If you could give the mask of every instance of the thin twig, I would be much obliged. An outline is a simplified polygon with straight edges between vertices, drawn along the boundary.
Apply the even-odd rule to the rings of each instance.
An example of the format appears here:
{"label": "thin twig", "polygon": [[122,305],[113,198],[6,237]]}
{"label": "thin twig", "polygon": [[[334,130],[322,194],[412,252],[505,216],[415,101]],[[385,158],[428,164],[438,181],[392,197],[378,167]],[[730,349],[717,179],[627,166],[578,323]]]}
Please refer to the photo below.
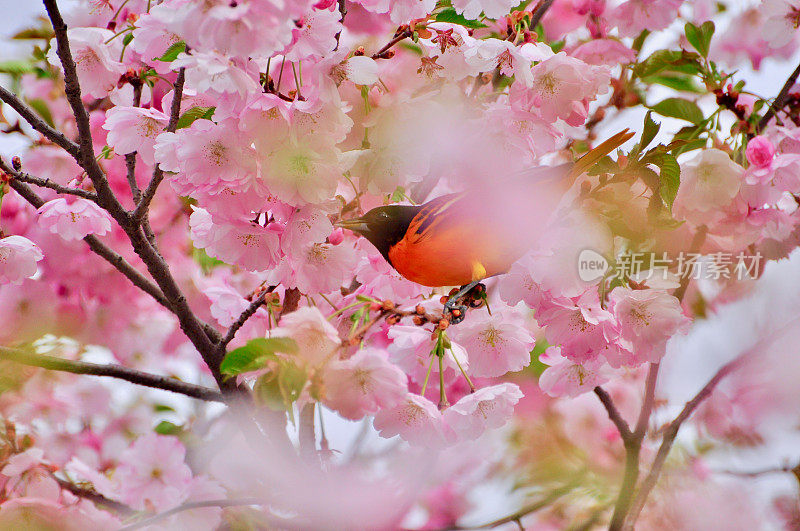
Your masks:
{"label": "thin twig", "polygon": [[[134,220],[139,220],[143,219],[158,188],[164,177],[164,173],[160,166],[156,165],[149,183],[137,204],[132,216]],[[169,122],[166,128],[166,132],[175,132],[180,114],[184,83],[185,81],[185,69],[181,68],[178,73],[173,92],[173,97],[171,105]]]}
{"label": "thin twig", "polygon": [[24,365],[77,374],[111,377],[146,387],[164,390],[184,395],[201,400],[223,402],[222,395],[218,391],[194,384],[188,383],[169,377],[151,374],[127,367],[113,364],[108,365],[69,360],[52,356],[36,354],[19,349],[0,347],[0,359],[10,361]]}
{"label": "thin twig", "polygon": [[52,181],[48,178],[40,178],[13,169],[4,159],[0,158],[0,169],[13,179],[25,183],[32,184],[36,186],[53,190],[60,194],[71,195],[94,201],[98,200],[96,195],[86,190],[74,188],[66,187]]}
{"label": "thin twig", "polygon": [[798,76],[800,76],[800,63],[790,75],[777,96],[768,110],[758,123],[756,130],[760,131],[764,129],[777,112],[783,109],[789,99],[791,89],[797,81]]}
{"label": "thin twig", "polygon": [[220,343],[220,347],[224,349],[234,338],[237,332],[246,322],[264,303],[267,296],[272,293],[277,286],[271,286],[266,289],[255,299],[251,303],[240,315],[234,323],[229,328],[226,334]]}
{"label": "thin twig", "polygon": [[132,524],[122,527],[117,531],[130,531],[152,525],[169,517],[184,511],[202,508],[217,507],[222,508],[240,506],[265,506],[269,503],[259,498],[243,498],[241,499],[221,499],[186,503],[170,510],[166,511]]}
{"label": "thin twig", "polygon": [[398,34],[390,41],[385,45],[377,52],[372,55],[372,59],[378,59],[383,58],[384,54],[395,45],[400,42],[412,36],[412,32],[408,29],[402,31]]}
{"label": "thin twig", "polygon": [[475,529],[489,529],[513,522],[519,522],[522,518],[526,516],[550,505],[558,499],[575,489],[576,485],[571,483],[553,490],[540,500],[536,501],[524,506],[519,510],[507,516],[476,526],[453,526],[445,528],[441,531],[449,531]]}
{"label": "thin twig", "polygon": [[[140,201],[141,196],[141,192],[136,181],[135,168],[136,170],[136,152],[125,154],[125,158],[127,173],[127,178],[132,194],[135,205]],[[141,102],[142,86],[141,80],[137,79],[137,83],[132,83],[133,87],[133,107],[139,107]]]}
{"label": "thin twig", "polygon": [[625,525],[626,530],[632,528],[659,476],[660,472],[676,438],[681,426],[704,400],[710,396],[721,380],[739,366],[744,361],[744,356],[739,356],[719,369],[711,379],[684,407],[680,413],[665,429],[661,444],[652,464],[649,472],[641,484],[631,506],[629,518]]}
{"label": "thin twig", "polygon": [[59,485],[64,489],[81,498],[87,499],[100,506],[111,510],[121,515],[126,516],[133,515],[136,511],[128,506],[116,501],[109,499],[93,490],[75,484],[60,478],[53,476]]}
{"label": "thin twig", "polygon": [[601,387],[597,386],[594,391],[606,409],[610,419],[616,426],[624,442],[631,437],[632,433],[627,423],[620,413],[609,394]]}
{"label": "thin twig", "polygon": [[46,138],[66,151],[76,159],[79,155],[79,146],[75,143],[67,138],[64,134],[58,131],[45,122],[34,110],[23,102],[19,97],[2,87],[0,87],[0,99],[11,107],[29,124]]}

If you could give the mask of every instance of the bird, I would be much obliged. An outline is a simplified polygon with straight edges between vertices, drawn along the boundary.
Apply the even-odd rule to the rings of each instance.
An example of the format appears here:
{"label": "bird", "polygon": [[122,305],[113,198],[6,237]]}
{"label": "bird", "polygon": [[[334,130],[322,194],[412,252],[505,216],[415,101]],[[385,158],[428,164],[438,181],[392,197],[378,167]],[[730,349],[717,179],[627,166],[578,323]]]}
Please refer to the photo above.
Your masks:
{"label": "bird", "polygon": [[631,138],[633,134],[626,129],[612,136],[574,162],[556,166],[541,166],[504,179],[485,181],[482,185],[435,198],[421,205],[387,205],[374,208],[360,217],[338,221],[337,226],[355,232],[368,240],[400,275],[409,280],[428,287],[461,286],[445,303],[445,308],[454,324],[463,318],[465,307],[454,303],[485,279],[508,272],[511,266],[534,245],[540,233],[534,225],[543,225],[558,203],[557,185],[569,184],[605,156]]}

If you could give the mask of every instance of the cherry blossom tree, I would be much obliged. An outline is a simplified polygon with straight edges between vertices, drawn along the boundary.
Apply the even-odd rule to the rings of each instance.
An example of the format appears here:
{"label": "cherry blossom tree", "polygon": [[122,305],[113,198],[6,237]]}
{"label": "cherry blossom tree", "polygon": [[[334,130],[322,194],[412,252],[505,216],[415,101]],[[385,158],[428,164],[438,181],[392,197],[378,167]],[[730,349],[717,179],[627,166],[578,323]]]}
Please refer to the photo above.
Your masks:
{"label": "cherry blossom tree", "polygon": [[[0,63],[3,137],[25,140],[25,148],[0,159],[0,527],[11,529],[430,529],[795,529],[800,525],[798,436],[800,300],[800,67],[762,94],[749,77],[787,65],[799,49],[800,4],[796,1],[568,0],[78,0],[65,12],[56,0],[44,0],[44,17],[12,38],[30,44],[30,56]],[[454,292],[405,280],[369,242],[341,225],[382,204],[419,205],[452,192],[482,189],[487,210],[496,192],[521,182],[540,184],[541,193],[520,193],[496,210],[512,240],[527,244],[525,256],[463,297],[463,322],[442,306]],[[608,154],[593,159],[592,149],[627,126],[634,136]]]}

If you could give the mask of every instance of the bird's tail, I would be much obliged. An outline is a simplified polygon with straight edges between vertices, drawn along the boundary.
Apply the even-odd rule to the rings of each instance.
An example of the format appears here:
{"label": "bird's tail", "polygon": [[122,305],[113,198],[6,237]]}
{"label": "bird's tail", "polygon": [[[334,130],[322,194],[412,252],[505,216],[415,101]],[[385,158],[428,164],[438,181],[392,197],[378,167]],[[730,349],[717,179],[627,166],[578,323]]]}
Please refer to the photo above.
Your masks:
{"label": "bird's tail", "polygon": [[588,152],[575,162],[570,171],[570,182],[573,182],[576,178],[587,170],[604,157],[612,152],[635,135],[628,128],[610,137]]}

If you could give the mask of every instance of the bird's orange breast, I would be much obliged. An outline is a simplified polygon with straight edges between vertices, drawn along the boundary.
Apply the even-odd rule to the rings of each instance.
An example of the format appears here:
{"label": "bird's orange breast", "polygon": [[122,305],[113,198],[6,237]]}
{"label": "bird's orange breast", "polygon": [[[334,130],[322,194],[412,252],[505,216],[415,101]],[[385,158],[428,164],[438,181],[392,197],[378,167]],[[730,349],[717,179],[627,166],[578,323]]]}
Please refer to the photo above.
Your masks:
{"label": "bird's orange breast", "polygon": [[530,246],[520,232],[509,226],[508,220],[493,216],[485,209],[473,209],[472,198],[468,196],[453,195],[440,198],[425,206],[411,223],[405,236],[389,250],[389,260],[401,275],[414,282],[430,287],[464,285],[470,282],[506,272],[510,267]]}

